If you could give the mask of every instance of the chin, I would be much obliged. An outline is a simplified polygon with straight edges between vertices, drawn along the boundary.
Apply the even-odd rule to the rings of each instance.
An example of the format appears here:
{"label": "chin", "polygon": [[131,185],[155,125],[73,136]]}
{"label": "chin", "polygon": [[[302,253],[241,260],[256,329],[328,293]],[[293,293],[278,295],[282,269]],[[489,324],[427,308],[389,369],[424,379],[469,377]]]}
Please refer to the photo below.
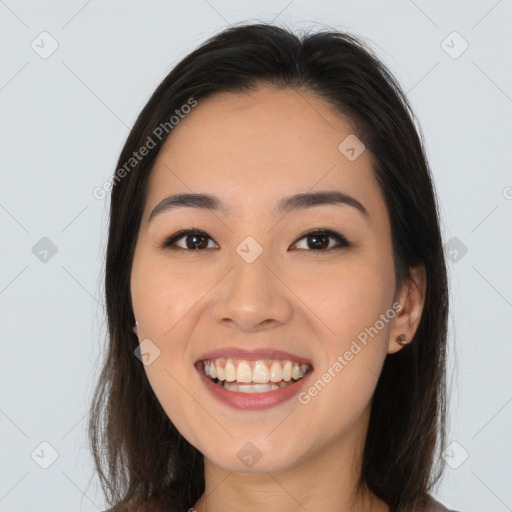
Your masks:
{"label": "chin", "polygon": [[283,452],[282,447],[277,454],[275,449],[271,448],[265,449],[258,448],[258,440],[252,442],[248,441],[235,443],[241,447],[234,450],[228,450],[216,451],[212,453],[203,452],[205,456],[214,464],[227,471],[238,473],[253,474],[260,474],[277,473],[285,471],[289,469],[295,465],[301,457],[300,453],[292,455],[288,452]]}

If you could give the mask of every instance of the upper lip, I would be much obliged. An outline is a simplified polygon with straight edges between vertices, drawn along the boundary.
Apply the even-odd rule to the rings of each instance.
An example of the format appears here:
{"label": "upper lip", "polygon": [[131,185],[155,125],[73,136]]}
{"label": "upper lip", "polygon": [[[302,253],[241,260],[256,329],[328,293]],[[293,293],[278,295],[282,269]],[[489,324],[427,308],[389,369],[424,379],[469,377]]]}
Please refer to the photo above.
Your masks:
{"label": "upper lip", "polygon": [[196,362],[224,357],[227,358],[253,360],[278,359],[290,360],[302,364],[309,364],[312,368],[312,363],[309,359],[292,354],[288,352],[271,348],[262,348],[251,350],[244,349],[233,347],[227,347],[214,350],[201,355]]}

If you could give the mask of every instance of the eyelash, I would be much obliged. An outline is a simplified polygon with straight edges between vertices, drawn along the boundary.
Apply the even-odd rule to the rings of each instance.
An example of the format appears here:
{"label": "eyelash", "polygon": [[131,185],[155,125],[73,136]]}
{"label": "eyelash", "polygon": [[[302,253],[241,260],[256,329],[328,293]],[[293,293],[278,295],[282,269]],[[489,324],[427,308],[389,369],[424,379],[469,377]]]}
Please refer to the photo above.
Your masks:
{"label": "eyelash", "polygon": [[[328,229],[316,228],[303,234],[294,242],[293,246],[304,238],[313,237],[319,237],[324,236],[336,240],[339,245],[332,248],[315,250],[316,249],[300,249],[309,252],[329,252],[335,249],[340,249],[351,245],[345,237],[339,233]],[[181,247],[174,245],[177,241],[189,235],[196,235],[213,240],[206,232],[198,229],[186,229],[178,232],[165,239],[159,246],[161,249],[181,250],[191,252],[202,251],[208,249],[190,249]]]}

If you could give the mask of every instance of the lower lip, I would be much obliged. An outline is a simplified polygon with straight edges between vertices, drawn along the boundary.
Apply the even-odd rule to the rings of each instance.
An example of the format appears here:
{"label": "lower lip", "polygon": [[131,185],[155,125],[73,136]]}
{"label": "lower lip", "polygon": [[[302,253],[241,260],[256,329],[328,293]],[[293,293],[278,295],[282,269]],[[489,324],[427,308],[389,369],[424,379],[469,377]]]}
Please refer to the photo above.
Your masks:
{"label": "lower lip", "polygon": [[267,409],[289,400],[299,392],[304,385],[304,381],[310,376],[311,372],[295,383],[279,389],[260,393],[247,393],[230,391],[220,386],[211,380],[204,372],[204,362],[202,361],[197,364],[197,368],[208,390],[220,401],[234,408],[242,410],[258,410]]}

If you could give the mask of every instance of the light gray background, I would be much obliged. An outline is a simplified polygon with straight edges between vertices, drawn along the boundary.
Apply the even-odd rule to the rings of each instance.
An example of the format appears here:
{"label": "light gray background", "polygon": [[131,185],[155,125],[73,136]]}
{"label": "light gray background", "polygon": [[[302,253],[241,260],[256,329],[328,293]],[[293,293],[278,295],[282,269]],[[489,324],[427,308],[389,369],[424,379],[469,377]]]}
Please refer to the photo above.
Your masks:
{"label": "light gray background", "polygon": [[[434,495],[449,507],[466,512],[512,510],[512,439],[511,319],[512,315],[512,122],[512,2],[491,0],[466,2],[285,0],[277,1],[193,0],[189,2],[75,0],[66,2],[0,0],[0,168],[3,176],[0,194],[1,249],[0,282],[1,339],[0,378],[0,511],[102,511],[104,503],[93,468],[85,434],[86,416],[105,336],[102,276],[109,202],[93,198],[92,190],[110,178],[126,135],[143,105],[174,64],[209,36],[232,23],[244,20],[273,20],[292,27],[337,28],[363,37],[397,76],[412,103],[422,127],[440,201],[450,277],[451,301],[449,348],[450,383],[452,388],[449,463],[444,480]],[[56,246],[57,254],[44,253],[46,236]],[[59,457],[46,469],[40,467],[51,463],[54,449]],[[55,52],[47,57],[53,42],[59,43]]]}

